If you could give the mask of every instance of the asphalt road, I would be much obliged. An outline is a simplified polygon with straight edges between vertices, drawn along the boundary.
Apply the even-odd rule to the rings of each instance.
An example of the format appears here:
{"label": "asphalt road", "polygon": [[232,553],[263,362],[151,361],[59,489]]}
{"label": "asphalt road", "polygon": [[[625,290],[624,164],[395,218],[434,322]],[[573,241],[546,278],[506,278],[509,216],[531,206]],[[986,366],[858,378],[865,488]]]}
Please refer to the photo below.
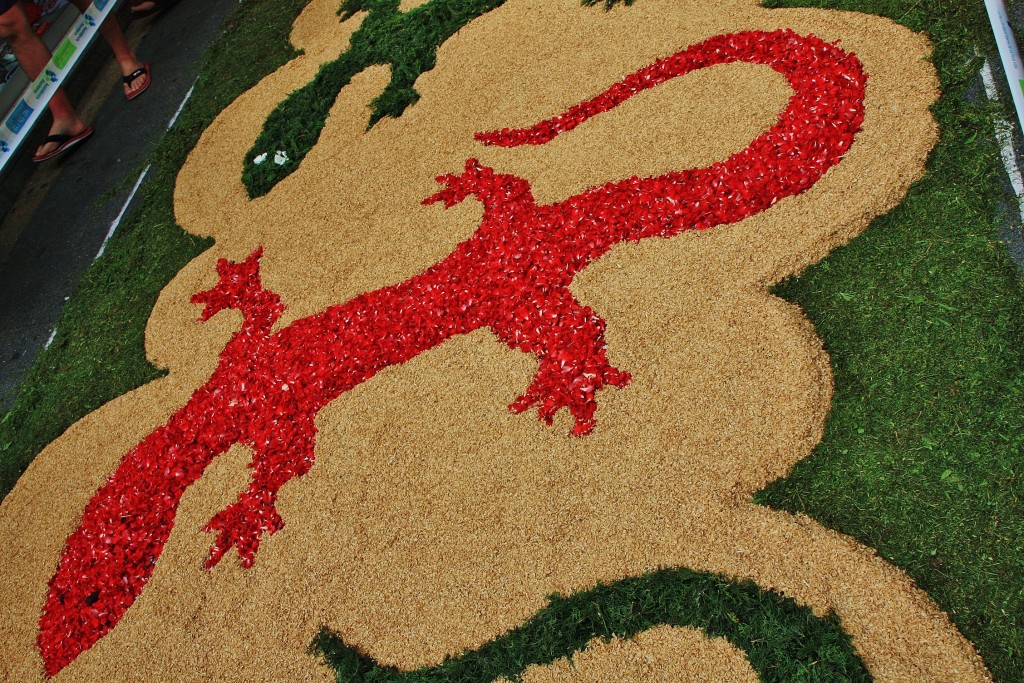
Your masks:
{"label": "asphalt road", "polygon": [[78,109],[97,133],[68,159],[39,164],[0,226],[0,414],[10,408],[18,386],[50,338],[63,307],[87,267],[93,262],[115,219],[123,209],[133,183],[122,180],[137,177],[151,148],[162,136],[197,78],[199,59],[208,44],[220,34],[225,17],[239,0],[182,0],[162,14],[132,23],[125,32],[141,60],[152,64],[152,85],[146,93],[130,103],[124,100],[117,67],[111,58],[87,87]]}

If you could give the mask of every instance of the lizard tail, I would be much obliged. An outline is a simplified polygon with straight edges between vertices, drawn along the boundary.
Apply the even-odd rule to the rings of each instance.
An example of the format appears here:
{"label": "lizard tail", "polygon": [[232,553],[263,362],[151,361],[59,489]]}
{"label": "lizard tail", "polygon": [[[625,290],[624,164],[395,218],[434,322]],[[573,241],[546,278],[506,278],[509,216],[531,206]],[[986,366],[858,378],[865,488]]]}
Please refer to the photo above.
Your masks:
{"label": "lizard tail", "polygon": [[47,677],[54,676],[112,629],[141,592],[153,574],[158,558],[171,531],[179,502],[186,488],[198,478],[212,459],[230,445],[231,436],[219,438],[217,443],[201,439],[189,441],[181,431],[184,420],[172,418],[171,422],[157,429],[123,457],[116,471],[98,491],[86,506],[80,526],[68,538],[55,575],[50,580],[47,598],[40,618],[37,642]]}
{"label": "lizard tail", "polygon": [[668,173],[655,178],[634,177],[596,187],[566,201],[598,210],[600,204],[622,218],[606,226],[602,249],[620,240],[634,241],[654,235],[666,237],[688,230],[702,230],[718,225],[737,222],[769,208],[782,199],[805,192],[847,153],[864,121],[864,101],[867,76],[858,57],[812,35],[802,36],[788,29],[771,32],[751,31],[716,36],[662,59],[622,79],[596,97],[577,104],[561,114],[526,128],[477,133],[475,138],[487,145],[513,147],[526,144],[542,145],[641,92],[679,76],[714,65],[739,62],[767,65],[786,77],[794,92],[776,124],[741,151],[708,167]]}
{"label": "lizard tail", "polygon": [[[504,147],[545,144],[560,134],[571,130],[600,113],[610,110],[635,95],[677,77],[714,65],[742,62],[768,65],[785,75],[799,95],[815,88],[827,88],[824,95],[834,95],[836,87],[862,91],[859,99],[853,91],[854,100],[863,100],[862,92],[866,78],[859,60],[853,55],[812,35],[805,37],[787,29],[772,32],[748,31],[716,36],[659,60],[623,78],[599,95],[576,105],[560,114],[525,128],[476,133],[474,137],[483,144]],[[863,122],[863,107],[853,117],[856,129]]]}

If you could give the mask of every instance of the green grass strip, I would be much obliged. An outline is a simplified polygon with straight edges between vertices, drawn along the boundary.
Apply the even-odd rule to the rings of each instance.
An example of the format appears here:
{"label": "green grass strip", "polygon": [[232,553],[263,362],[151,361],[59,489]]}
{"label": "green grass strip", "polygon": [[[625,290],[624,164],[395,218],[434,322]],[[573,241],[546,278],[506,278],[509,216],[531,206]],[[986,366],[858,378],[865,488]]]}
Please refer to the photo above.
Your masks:
{"label": "green grass strip", "polygon": [[980,90],[978,52],[997,54],[983,3],[933,0],[783,0],[771,5],[826,7],[885,15],[931,36],[944,93],[934,110],[942,135],[928,166],[928,173],[896,211],[875,221],[865,233],[775,292],[805,309],[831,354],[836,391],[824,439],[812,455],[759,497],[759,502],[794,512],[801,512],[872,547],[905,571],[948,612],[961,631],[975,644],[998,681],[1024,682],[1024,307],[1024,290],[1004,248],[994,238],[1004,175],[993,139],[991,112]]}
{"label": "green grass strip", "polygon": [[[358,29],[352,36],[349,49],[335,61],[324,65],[310,83],[292,93],[269,116],[261,133],[246,157],[242,179],[251,198],[263,196],[275,185],[293,172],[318,141],[330,110],[342,89],[360,72],[374,65],[388,65],[391,69],[391,80],[384,90],[373,102],[368,128],[386,116],[397,118],[420,98],[413,85],[421,74],[434,68],[437,48],[470,21],[503,4],[506,0],[432,0],[407,12],[399,12],[399,0],[344,0],[340,13],[344,21],[360,10],[369,12]],[[281,164],[265,161],[283,150],[288,160]],[[265,159],[257,165],[256,158]]]}
{"label": "green grass strip", "polygon": [[392,667],[383,667],[324,628],[311,646],[336,670],[338,683],[487,683],[503,676],[516,681],[528,666],[547,664],[578,652],[594,639],[629,638],[659,625],[698,627],[711,637],[723,637],[745,652],[750,664],[765,683],[872,681],[834,615],[817,619],[809,610],[749,582],[731,583],[713,575],[675,569],[623,580],[568,597],[551,596],[550,604],[526,623],[478,649],[450,659],[436,667],[404,672]]}

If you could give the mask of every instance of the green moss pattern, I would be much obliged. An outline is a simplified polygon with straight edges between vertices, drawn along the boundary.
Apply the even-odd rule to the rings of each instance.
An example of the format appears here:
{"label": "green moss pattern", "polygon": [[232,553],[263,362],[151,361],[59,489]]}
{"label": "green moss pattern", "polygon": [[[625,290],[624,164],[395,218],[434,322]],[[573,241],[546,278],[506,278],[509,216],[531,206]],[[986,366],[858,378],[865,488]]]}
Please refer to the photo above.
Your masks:
{"label": "green moss pattern", "polygon": [[338,683],[487,683],[503,677],[517,682],[527,666],[547,664],[578,652],[594,639],[629,638],[659,625],[701,628],[709,637],[723,637],[745,652],[749,662],[764,683],[820,683],[861,682],[872,681],[834,615],[820,619],[793,601],[748,582],[734,583],[709,574],[674,568],[620,581],[567,597],[552,596],[549,605],[524,624],[478,649],[447,660],[439,666],[405,672],[381,665],[324,628],[309,648],[320,655],[336,670]]}

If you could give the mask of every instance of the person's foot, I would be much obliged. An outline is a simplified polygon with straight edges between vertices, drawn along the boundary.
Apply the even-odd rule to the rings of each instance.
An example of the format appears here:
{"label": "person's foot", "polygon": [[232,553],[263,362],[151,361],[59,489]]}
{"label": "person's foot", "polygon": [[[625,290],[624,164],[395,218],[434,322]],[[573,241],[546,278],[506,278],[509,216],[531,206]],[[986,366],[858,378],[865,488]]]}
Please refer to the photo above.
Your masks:
{"label": "person's foot", "polygon": [[140,95],[143,91],[149,87],[151,80],[151,75],[149,66],[137,60],[123,63],[121,65],[124,94],[126,99],[131,100]]}
{"label": "person's foot", "polygon": [[[54,122],[49,132],[49,136],[55,137],[68,136],[72,139],[84,133],[88,128],[80,119],[68,122]],[[48,140],[37,148],[34,159],[43,160],[51,157],[63,145],[60,141]]]}

